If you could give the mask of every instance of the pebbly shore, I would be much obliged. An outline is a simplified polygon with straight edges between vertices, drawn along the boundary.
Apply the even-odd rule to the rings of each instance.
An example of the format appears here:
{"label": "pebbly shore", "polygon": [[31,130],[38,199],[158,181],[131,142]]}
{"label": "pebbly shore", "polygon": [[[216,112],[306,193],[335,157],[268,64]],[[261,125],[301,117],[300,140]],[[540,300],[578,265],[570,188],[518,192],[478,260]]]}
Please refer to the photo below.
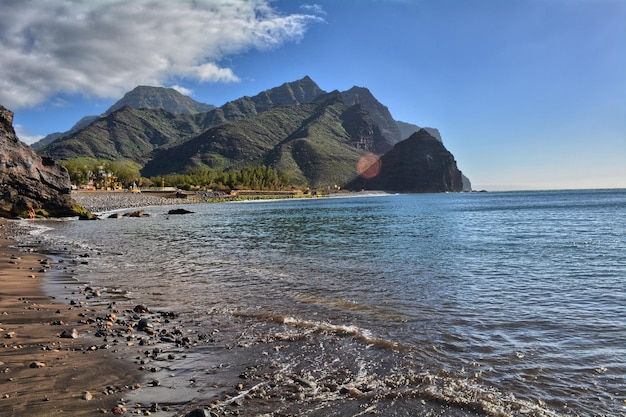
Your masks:
{"label": "pebbly shore", "polygon": [[175,205],[190,202],[183,199],[172,198],[142,193],[118,192],[100,192],[94,191],[92,192],[76,192],[72,193],[73,199],[80,205],[92,212],[97,214],[131,208],[152,206]]}
{"label": "pebbly shore", "polygon": [[102,349],[94,343],[93,333],[97,315],[101,313],[85,305],[83,300],[69,304],[46,295],[42,290],[44,276],[66,264],[55,265],[34,248],[20,248],[20,244],[11,238],[28,232],[17,222],[0,218],[0,334],[2,338],[0,345],[0,373],[4,374],[0,382],[0,416],[28,415],[33,416],[49,416],[62,414],[76,416],[88,416],[120,410],[121,397],[131,389],[137,389],[142,376],[129,361],[120,358],[116,349]]}

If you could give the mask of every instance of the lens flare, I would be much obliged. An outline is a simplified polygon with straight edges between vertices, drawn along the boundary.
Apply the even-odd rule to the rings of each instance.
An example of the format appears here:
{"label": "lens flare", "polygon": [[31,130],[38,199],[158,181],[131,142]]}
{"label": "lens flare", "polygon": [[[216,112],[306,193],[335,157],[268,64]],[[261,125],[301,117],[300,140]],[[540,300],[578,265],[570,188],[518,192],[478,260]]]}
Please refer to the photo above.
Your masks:
{"label": "lens flare", "polygon": [[360,176],[366,179],[370,179],[376,177],[380,172],[382,165],[382,163],[379,157],[373,154],[367,154],[360,158],[357,164],[357,169]]}

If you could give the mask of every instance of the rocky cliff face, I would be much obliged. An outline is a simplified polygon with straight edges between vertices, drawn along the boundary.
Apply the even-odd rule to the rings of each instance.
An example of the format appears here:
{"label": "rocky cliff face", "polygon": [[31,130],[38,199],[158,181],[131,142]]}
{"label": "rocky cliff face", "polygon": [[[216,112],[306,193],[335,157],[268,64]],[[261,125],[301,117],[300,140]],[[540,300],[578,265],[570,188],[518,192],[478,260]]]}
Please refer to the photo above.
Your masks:
{"label": "rocky cliff face", "polygon": [[407,139],[396,144],[392,150],[381,157],[378,166],[379,170],[377,175],[374,168],[365,171],[370,174],[357,178],[343,188],[355,190],[380,190],[409,193],[440,192],[455,192],[463,190],[462,173],[458,169],[453,156],[443,145],[443,144],[424,129],[421,129]]}
{"label": "rocky cliff face", "polygon": [[65,168],[48,158],[41,158],[27,145],[19,141],[13,128],[13,113],[0,105],[0,216],[9,217],[27,217],[32,214],[47,217],[57,217],[76,216],[89,217],[90,214],[76,204],[70,196],[71,186],[69,176]]}
{"label": "rocky cliff face", "polygon": [[370,115],[372,119],[379,127],[382,134],[390,144],[394,144],[407,137],[407,136],[402,137],[400,130],[396,122],[393,118],[387,107],[378,101],[367,88],[354,86],[350,89],[341,93],[341,94],[346,105],[360,104]]}

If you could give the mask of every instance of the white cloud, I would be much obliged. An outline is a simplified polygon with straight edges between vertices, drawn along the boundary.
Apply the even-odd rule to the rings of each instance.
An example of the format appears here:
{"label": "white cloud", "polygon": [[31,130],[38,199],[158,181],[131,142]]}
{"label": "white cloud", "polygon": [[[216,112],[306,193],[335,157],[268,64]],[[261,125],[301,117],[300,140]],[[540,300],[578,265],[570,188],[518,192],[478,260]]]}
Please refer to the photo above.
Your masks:
{"label": "white cloud", "polygon": [[304,4],[300,6],[301,9],[311,13],[314,13],[320,15],[325,15],[326,13],[322,6],[318,4]]}
{"label": "white cloud", "polygon": [[31,144],[36,142],[43,138],[45,136],[37,135],[33,135],[29,133],[24,129],[22,125],[18,124],[14,124],[14,129],[18,138],[23,142],[28,143],[26,144]]}
{"label": "white cloud", "polygon": [[300,40],[309,24],[320,19],[313,15],[301,14],[281,15],[268,4],[269,0],[135,0],[131,2],[122,0],[3,0],[0,4],[0,103],[12,109],[34,106],[59,93],[80,94],[90,97],[116,98],[137,85],[161,85],[183,78],[204,82],[235,82],[240,80],[231,69],[220,66],[220,60],[229,55],[254,48],[261,49],[277,47],[287,42]]}
{"label": "white cloud", "polygon": [[169,86],[169,87],[186,96],[192,96],[193,94],[193,90],[179,85],[171,85],[173,86]]}

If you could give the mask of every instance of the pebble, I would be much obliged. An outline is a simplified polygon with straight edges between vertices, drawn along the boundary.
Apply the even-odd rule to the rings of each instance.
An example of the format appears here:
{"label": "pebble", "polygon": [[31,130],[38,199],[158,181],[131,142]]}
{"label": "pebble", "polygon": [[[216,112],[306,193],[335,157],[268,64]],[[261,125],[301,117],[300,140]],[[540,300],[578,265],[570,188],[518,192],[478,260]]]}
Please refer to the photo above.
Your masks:
{"label": "pebble", "polygon": [[125,407],[120,405],[113,407],[112,412],[113,414],[117,415],[121,415],[123,414],[127,411]]}
{"label": "pebble", "polygon": [[363,392],[357,388],[352,386],[349,386],[341,388],[340,393],[343,394],[347,394],[351,396],[352,397],[357,397],[363,394]]}
{"label": "pebble", "polygon": [[78,338],[78,333],[76,329],[72,328],[71,330],[64,330],[60,335],[61,338]]}
{"label": "pebble", "polygon": [[143,330],[147,328],[153,327],[151,323],[146,319],[140,319],[137,325],[138,330]]}
{"label": "pebble", "polygon": [[41,368],[46,367],[46,364],[42,362],[37,361],[33,361],[29,366],[31,368]]}
{"label": "pebble", "polygon": [[295,378],[294,376],[294,381],[307,388],[315,389],[317,386],[315,382],[296,376]]}
{"label": "pebble", "polygon": [[148,308],[144,305],[141,304],[137,305],[136,305],[133,310],[136,313],[148,313],[150,312]]}
{"label": "pebble", "polygon": [[88,391],[85,391],[83,394],[82,398],[87,401],[89,401],[93,399],[93,398],[92,394]]}

